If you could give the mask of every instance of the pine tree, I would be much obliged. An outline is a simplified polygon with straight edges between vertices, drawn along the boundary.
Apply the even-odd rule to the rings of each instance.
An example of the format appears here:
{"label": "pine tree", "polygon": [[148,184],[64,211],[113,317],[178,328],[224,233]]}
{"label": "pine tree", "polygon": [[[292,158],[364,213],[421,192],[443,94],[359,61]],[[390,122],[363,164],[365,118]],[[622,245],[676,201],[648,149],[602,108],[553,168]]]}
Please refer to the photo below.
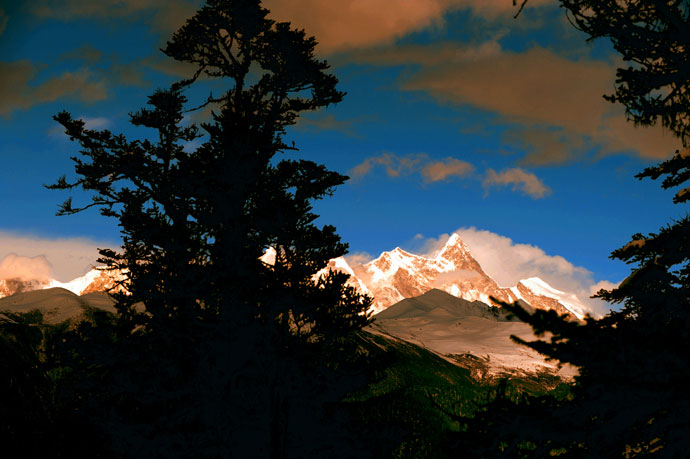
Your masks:
{"label": "pine tree", "polygon": [[[572,398],[558,401],[551,397],[526,398],[516,404],[499,397],[475,419],[468,421],[468,433],[455,436],[454,448],[480,437],[484,454],[529,457],[543,457],[557,455],[596,457],[637,456],[685,457],[690,447],[690,398],[686,395],[690,374],[690,217],[684,217],[649,235],[635,234],[629,243],[612,253],[610,257],[634,265],[631,274],[613,291],[601,290],[596,296],[620,306],[598,321],[588,317],[584,325],[572,322],[552,311],[530,314],[517,305],[502,304],[532,326],[537,334],[550,333],[551,339],[528,342],[513,338],[553,359],[580,367],[572,389]],[[690,197],[687,181],[690,177],[688,88],[690,83],[687,49],[690,45],[690,4],[686,1],[560,0],[571,22],[592,39],[608,37],[629,66],[617,70],[616,91],[606,99],[624,105],[629,121],[642,125],[661,124],[675,134],[683,146],[672,158],[637,175],[639,179],[664,177],[662,185],[665,189],[686,186],[675,193],[674,203],[685,203]]]}
{"label": "pine tree", "polygon": [[[69,183],[64,176],[51,189],[81,188],[93,192],[92,203],[75,208],[66,200],[59,213],[72,214],[94,206],[119,221],[124,244],[122,250],[101,249],[102,262],[127,274],[121,285],[127,292],[113,293],[119,314],[116,329],[107,336],[89,331],[82,341],[115,343],[116,351],[104,373],[120,382],[105,401],[116,413],[106,421],[118,423],[119,437],[156,455],[185,451],[199,455],[285,455],[297,427],[291,416],[303,416],[318,424],[321,413],[299,411],[291,400],[311,390],[313,398],[320,401],[319,374],[333,376],[324,361],[338,357],[345,336],[367,324],[370,301],[345,284],[348,275],[332,272],[316,277],[330,259],[343,255],[347,248],[331,225],[317,227],[311,203],[328,195],[348,178],[311,161],[276,159],[276,154],[295,149],[284,142],[285,128],[295,123],[300,113],[339,102],[344,94],[336,89],[337,78],[326,72],[329,64],[314,57],[316,41],[288,24],[271,21],[259,0],[209,0],[169,41],[163,51],[172,58],[198,65],[194,75],[150,96],[147,107],[131,115],[132,124],[158,130],[158,141],[129,141],[122,135],[88,129],[64,111],[55,117],[72,139],[81,143],[81,157],[73,157],[77,179]],[[183,92],[203,75],[229,83],[227,91],[202,103],[214,106],[213,119],[198,126],[182,126],[187,100]],[[187,153],[182,145],[201,137],[204,131],[207,138],[196,150]],[[275,261],[267,262],[262,257],[269,248],[276,252]]]}

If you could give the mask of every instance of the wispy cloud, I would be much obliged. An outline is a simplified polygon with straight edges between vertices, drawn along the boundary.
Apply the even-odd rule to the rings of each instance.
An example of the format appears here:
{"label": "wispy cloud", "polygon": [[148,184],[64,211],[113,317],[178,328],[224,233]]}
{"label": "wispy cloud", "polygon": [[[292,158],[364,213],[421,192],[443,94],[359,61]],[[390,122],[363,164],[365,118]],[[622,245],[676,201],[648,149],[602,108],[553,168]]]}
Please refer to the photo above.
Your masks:
{"label": "wispy cloud", "polygon": [[0,9],[0,35],[2,35],[4,31],[5,30],[9,20],[9,16],[1,7]]}
{"label": "wispy cloud", "polygon": [[605,101],[601,95],[613,92],[616,62],[583,58],[570,59],[538,46],[520,53],[503,50],[494,39],[480,44],[471,45],[449,44],[440,47],[409,45],[364,52],[355,55],[354,60],[373,65],[417,65],[419,70],[411,72],[409,77],[401,82],[401,88],[410,91],[424,91],[444,103],[468,104],[500,115],[504,121],[516,126],[512,135],[517,145],[528,151],[522,163],[532,165],[555,164],[577,158],[586,149],[596,147],[604,154],[633,152],[644,157],[658,159],[668,157],[679,145],[677,139],[660,127],[646,128],[636,127],[626,121],[622,108]]}
{"label": "wispy cloud", "polygon": [[326,114],[326,115],[314,117],[306,117],[304,116],[300,117],[296,125],[296,128],[301,130],[334,131],[344,134],[349,137],[360,137],[354,128],[354,124],[358,121],[361,121],[361,117],[357,119],[345,120],[337,119],[333,114]]}
{"label": "wispy cloud", "polygon": [[526,171],[520,168],[510,168],[497,173],[494,169],[488,169],[482,184],[487,193],[490,188],[495,187],[510,186],[513,191],[519,191],[526,195],[536,199],[543,198],[551,193],[551,189],[542,182],[535,174]]}
{"label": "wispy cloud", "polygon": [[[264,6],[271,11],[271,18],[281,21],[290,21],[296,26],[306,30],[307,34],[316,36],[319,43],[318,52],[328,54],[365,48],[393,43],[397,39],[416,31],[431,27],[444,27],[444,15],[449,12],[459,10],[469,10],[475,15],[487,20],[511,19],[517,10],[509,0],[341,0],[337,4],[337,8],[333,3],[320,0],[264,0]],[[554,4],[553,0],[531,0],[529,4],[531,8]]]}
{"label": "wispy cloud", "polygon": [[60,56],[60,60],[76,60],[81,61],[88,64],[94,64],[100,61],[103,56],[103,52],[87,44],[83,44],[78,47],[64,53]]}
{"label": "wispy cloud", "polygon": [[520,164],[527,166],[546,166],[566,163],[585,156],[588,144],[582,136],[562,128],[551,129],[538,126],[532,127],[520,126],[522,127],[507,130],[502,136],[503,143],[529,152],[520,160]]}
{"label": "wispy cloud", "polygon": [[73,72],[67,71],[60,75],[49,78],[38,85],[30,84],[37,74],[37,69],[34,64],[25,60],[12,62],[0,62],[0,81],[4,82],[0,87],[0,98],[3,102],[0,106],[0,116],[9,117],[14,111],[27,109],[37,105],[68,97],[89,103],[98,101],[107,98],[107,92],[103,81],[94,81],[93,74],[84,68]]}
{"label": "wispy cloud", "polygon": [[419,174],[425,183],[430,183],[447,180],[451,178],[466,178],[474,172],[474,166],[467,162],[451,157],[436,160],[432,159],[426,153],[411,154],[400,156],[390,153],[384,153],[380,155],[368,158],[351,170],[349,174],[354,179],[360,179],[371,172],[376,166],[382,166],[388,176],[394,178],[416,174]]}
{"label": "wispy cloud", "polygon": [[375,166],[382,166],[389,177],[397,177],[409,175],[420,170],[422,164],[428,160],[428,155],[424,154],[411,154],[403,156],[399,156],[392,153],[383,153],[383,154],[365,159],[363,162],[353,168],[349,173],[352,178],[356,180],[361,178],[370,173]]}
{"label": "wispy cloud", "polygon": [[40,17],[47,17],[65,20],[70,20],[83,18],[96,19],[104,21],[110,21],[143,13],[153,13],[151,24],[158,30],[167,33],[172,32],[184,24],[185,20],[193,15],[198,8],[204,3],[199,0],[103,0],[96,1],[88,0],[37,0],[32,3],[31,9],[32,13]]}
{"label": "wispy cloud", "polygon": [[425,165],[421,171],[422,176],[426,182],[432,182],[443,181],[455,177],[462,178],[470,175],[474,170],[474,166],[467,162],[455,158],[449,157],[441,160],[431,162]]}

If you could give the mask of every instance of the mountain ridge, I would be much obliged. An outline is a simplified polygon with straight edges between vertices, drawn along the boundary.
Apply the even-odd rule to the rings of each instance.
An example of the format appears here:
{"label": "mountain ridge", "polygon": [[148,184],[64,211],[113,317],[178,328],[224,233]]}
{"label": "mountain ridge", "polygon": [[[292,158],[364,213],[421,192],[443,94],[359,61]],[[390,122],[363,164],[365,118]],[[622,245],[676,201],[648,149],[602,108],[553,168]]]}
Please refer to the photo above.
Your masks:
{"label": "mountain ridge", "polygon": [[[419,296],[433,289],[443,290],[454,296],[472,302],[476,300],[491,306],[491,297],[510,303],[519,301],[536,309],[554,310],[560,314],[566,314],[575,320],[582,320],[589,310],[575,295],[554,288],[540,278],[533,277],[521,280],[513,287],[502,287],[485,272],[457,233],[453,233],[438,253],[431,256],[413,254],[398,247],[390,251],[384,251],[375,259],[363,264],[350,265],[344,257],[333,258],[325,268],[315,275],[315,279],[330,269],[346,272],[350,277],[348,283],[362,293],[372,295],[374,299],[370,312],[377,314],[405,299]],[[0,299],[19,292],[57,287],[64,288],[78,295],[105,291],[112,288],[121,289],[116,283],[124,278],[124,273],[120,271],[113,272],[94,267],[84,275],[68,282],[9,279],[0,280]],[[275,249],[269,248],[261,259],[269,265],[274,258]]]}
{"label": "mountain ridge", "polygon": [[488,305],[493,304],[491,297],[509,303],[518,302],[536,309],[554,310],[560,314],[566,314],[574,320],[582,320],[590,310],[575,295],[554,288],[540,278],[534,277],[521,280],[513,287],[502,287],[487,274],[472,255],[470,249],[462,240],[458,234],[454,233],[437,253],[430,256],[424,256],[410,253],[398,247],[390,251],[383,252],[376,258],[364,264],[351,265],[342,257],[330,261],[328,266],[320,273],[325,273],[327,268],[344,271],[351,275],[349,283],[362,292],[374,296],[374,301],[370,312],[378,314],[399,301],[421,295],[435,288],[445,291],[456,297],[469,301],[480,301]]}

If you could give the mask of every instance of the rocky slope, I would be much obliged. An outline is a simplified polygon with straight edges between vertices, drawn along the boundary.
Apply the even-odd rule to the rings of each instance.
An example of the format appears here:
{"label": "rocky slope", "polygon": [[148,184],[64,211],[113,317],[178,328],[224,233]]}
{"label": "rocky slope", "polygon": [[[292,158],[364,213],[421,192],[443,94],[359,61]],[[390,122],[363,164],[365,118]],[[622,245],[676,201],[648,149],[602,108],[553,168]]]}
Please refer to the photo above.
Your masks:
{"label": "rocky slope", "polygon": [[547,373],[568,379],[573,377],[577,372],[575,368],[567,365],[560,367],[535,351],[512,341],[510,337],[514,335],[528,341],[537,340],[530,326],[513,318],[499,308],[492,309],[482,302],[464,300],[436,288],[416,297],[405,299],[377,314],[375,322],[367,327],[367,331],[396,337],[462,363],[473,361],[473,376],[480,377],[521,372],[530,374]]}

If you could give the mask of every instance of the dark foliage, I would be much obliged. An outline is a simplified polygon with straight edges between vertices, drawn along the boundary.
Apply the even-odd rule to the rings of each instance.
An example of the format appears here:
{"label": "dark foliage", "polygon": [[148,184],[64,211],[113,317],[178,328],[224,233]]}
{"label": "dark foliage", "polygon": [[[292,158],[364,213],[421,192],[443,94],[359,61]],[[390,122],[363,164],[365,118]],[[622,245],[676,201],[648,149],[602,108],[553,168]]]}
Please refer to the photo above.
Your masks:
{"label": "dark foliage", "polygon": [[[615,290],[598,292],[597,296],[621,306],[598,321],[588,317],[582,325],[550,311],[526,312],[518,305],[501,304],[532,326],[538,335],[548,334],[550,339],[526,343],[514,337],[515,341],[527,345],[553,359],[580,367],[570,397],[561,401],[551,398],[526,398],[515,404],[500,395],[474,419],[467,420],[468,433],[455,436],[453,448],[457,448],[474,438],[482,438],[483,454],[530,457],[561,455],[572,457],[631,457],[635,456],[686,457],[690,448],[690,399],[687,394],[687,384],[690,378],[690,220],[687,216],[650,235],[634,234],[630,243],[612,253],[611,257],[633,265],[632,273]],[[630,66],[617,72],[616,93],[606,99],[624,104],[630,120],[643,125],[652,125],[659,121],[687,145],[689,68],[687,51],[690,38],[689,5],[687,1],[608,1],[560,0],[573,24],[593,38],[608,37]],[[664,177],[663,188],[682,186],[690,177],[690,156],[685,148],[668,160],[639,174],[639,179]],[[673,202],[682,203],[688,200],[688,187],[676,192]]]}
{"label": "dark foliage", "polygon": [[686,143],[690,119],[687,108],[690,101],[690,62],[687,51],[690,45],[690,4],[685,0],[561,0],[561,6],[566,9],[572,24],[589,35],[588,41],[602,37],[609,38],[628,66],[617,69],[616,94],[604,96],[607,100],[624,104],[628,118],[637,124],[652,125],[659,121]]}
{"label": "dark foliage", "polygon": [[[124,292],[114,293],[118,319],[84,323],[51,345],[52,364],[66,371],[58,387],[68,418],[99,425],[104,438],[101,453],[137,457],[273,457],[353,454],[357,447],[347,435],[346,420],[336,417],[333,408],[359,381],[357,374],[347,371],[350,350],[344,337],[370,322],[366,313],[371,300],[345,285],[348,275],[330,272],[313,281],[316,274],[347,249],[331,226],[316,227],[311,202],[329,195],[348,178],[310,161],[275,159],[281,151],[296,149],[283,141],[286,127],[294,123],[301,112],[339,102],[342,98],[326,62],[314,59],[315,40],[287,24],[270,21],[259,0],[211,0],[170,39],[163,52],[172,58],[197,64],[197,73],[150,96],[147,107],[130,115],[132,124],[157,130],[158,141],[127,140],[123,135],[85,129],[84,123],[63,112],[54,117],[81,146],[80,156],[73,157],[77,179],[71,183],[64,176],[51,189],[82,189],[94,193],[92,203],[74,208],[71,199],[62,204],[60,214],[72,214],[94,206],[119,221],[124,244],[121,251],[102,248],[100,261],[125,273]],[[202,75],[229,83],[226,92],[203,103],[215,106],[212,120],[198,127],[181,124],[187,99],[182,92]],[[203,136],[207,138],[197,150],[188,153],[182,145]],[[277,253],[273,264],[259,259],[269,247]]]}

